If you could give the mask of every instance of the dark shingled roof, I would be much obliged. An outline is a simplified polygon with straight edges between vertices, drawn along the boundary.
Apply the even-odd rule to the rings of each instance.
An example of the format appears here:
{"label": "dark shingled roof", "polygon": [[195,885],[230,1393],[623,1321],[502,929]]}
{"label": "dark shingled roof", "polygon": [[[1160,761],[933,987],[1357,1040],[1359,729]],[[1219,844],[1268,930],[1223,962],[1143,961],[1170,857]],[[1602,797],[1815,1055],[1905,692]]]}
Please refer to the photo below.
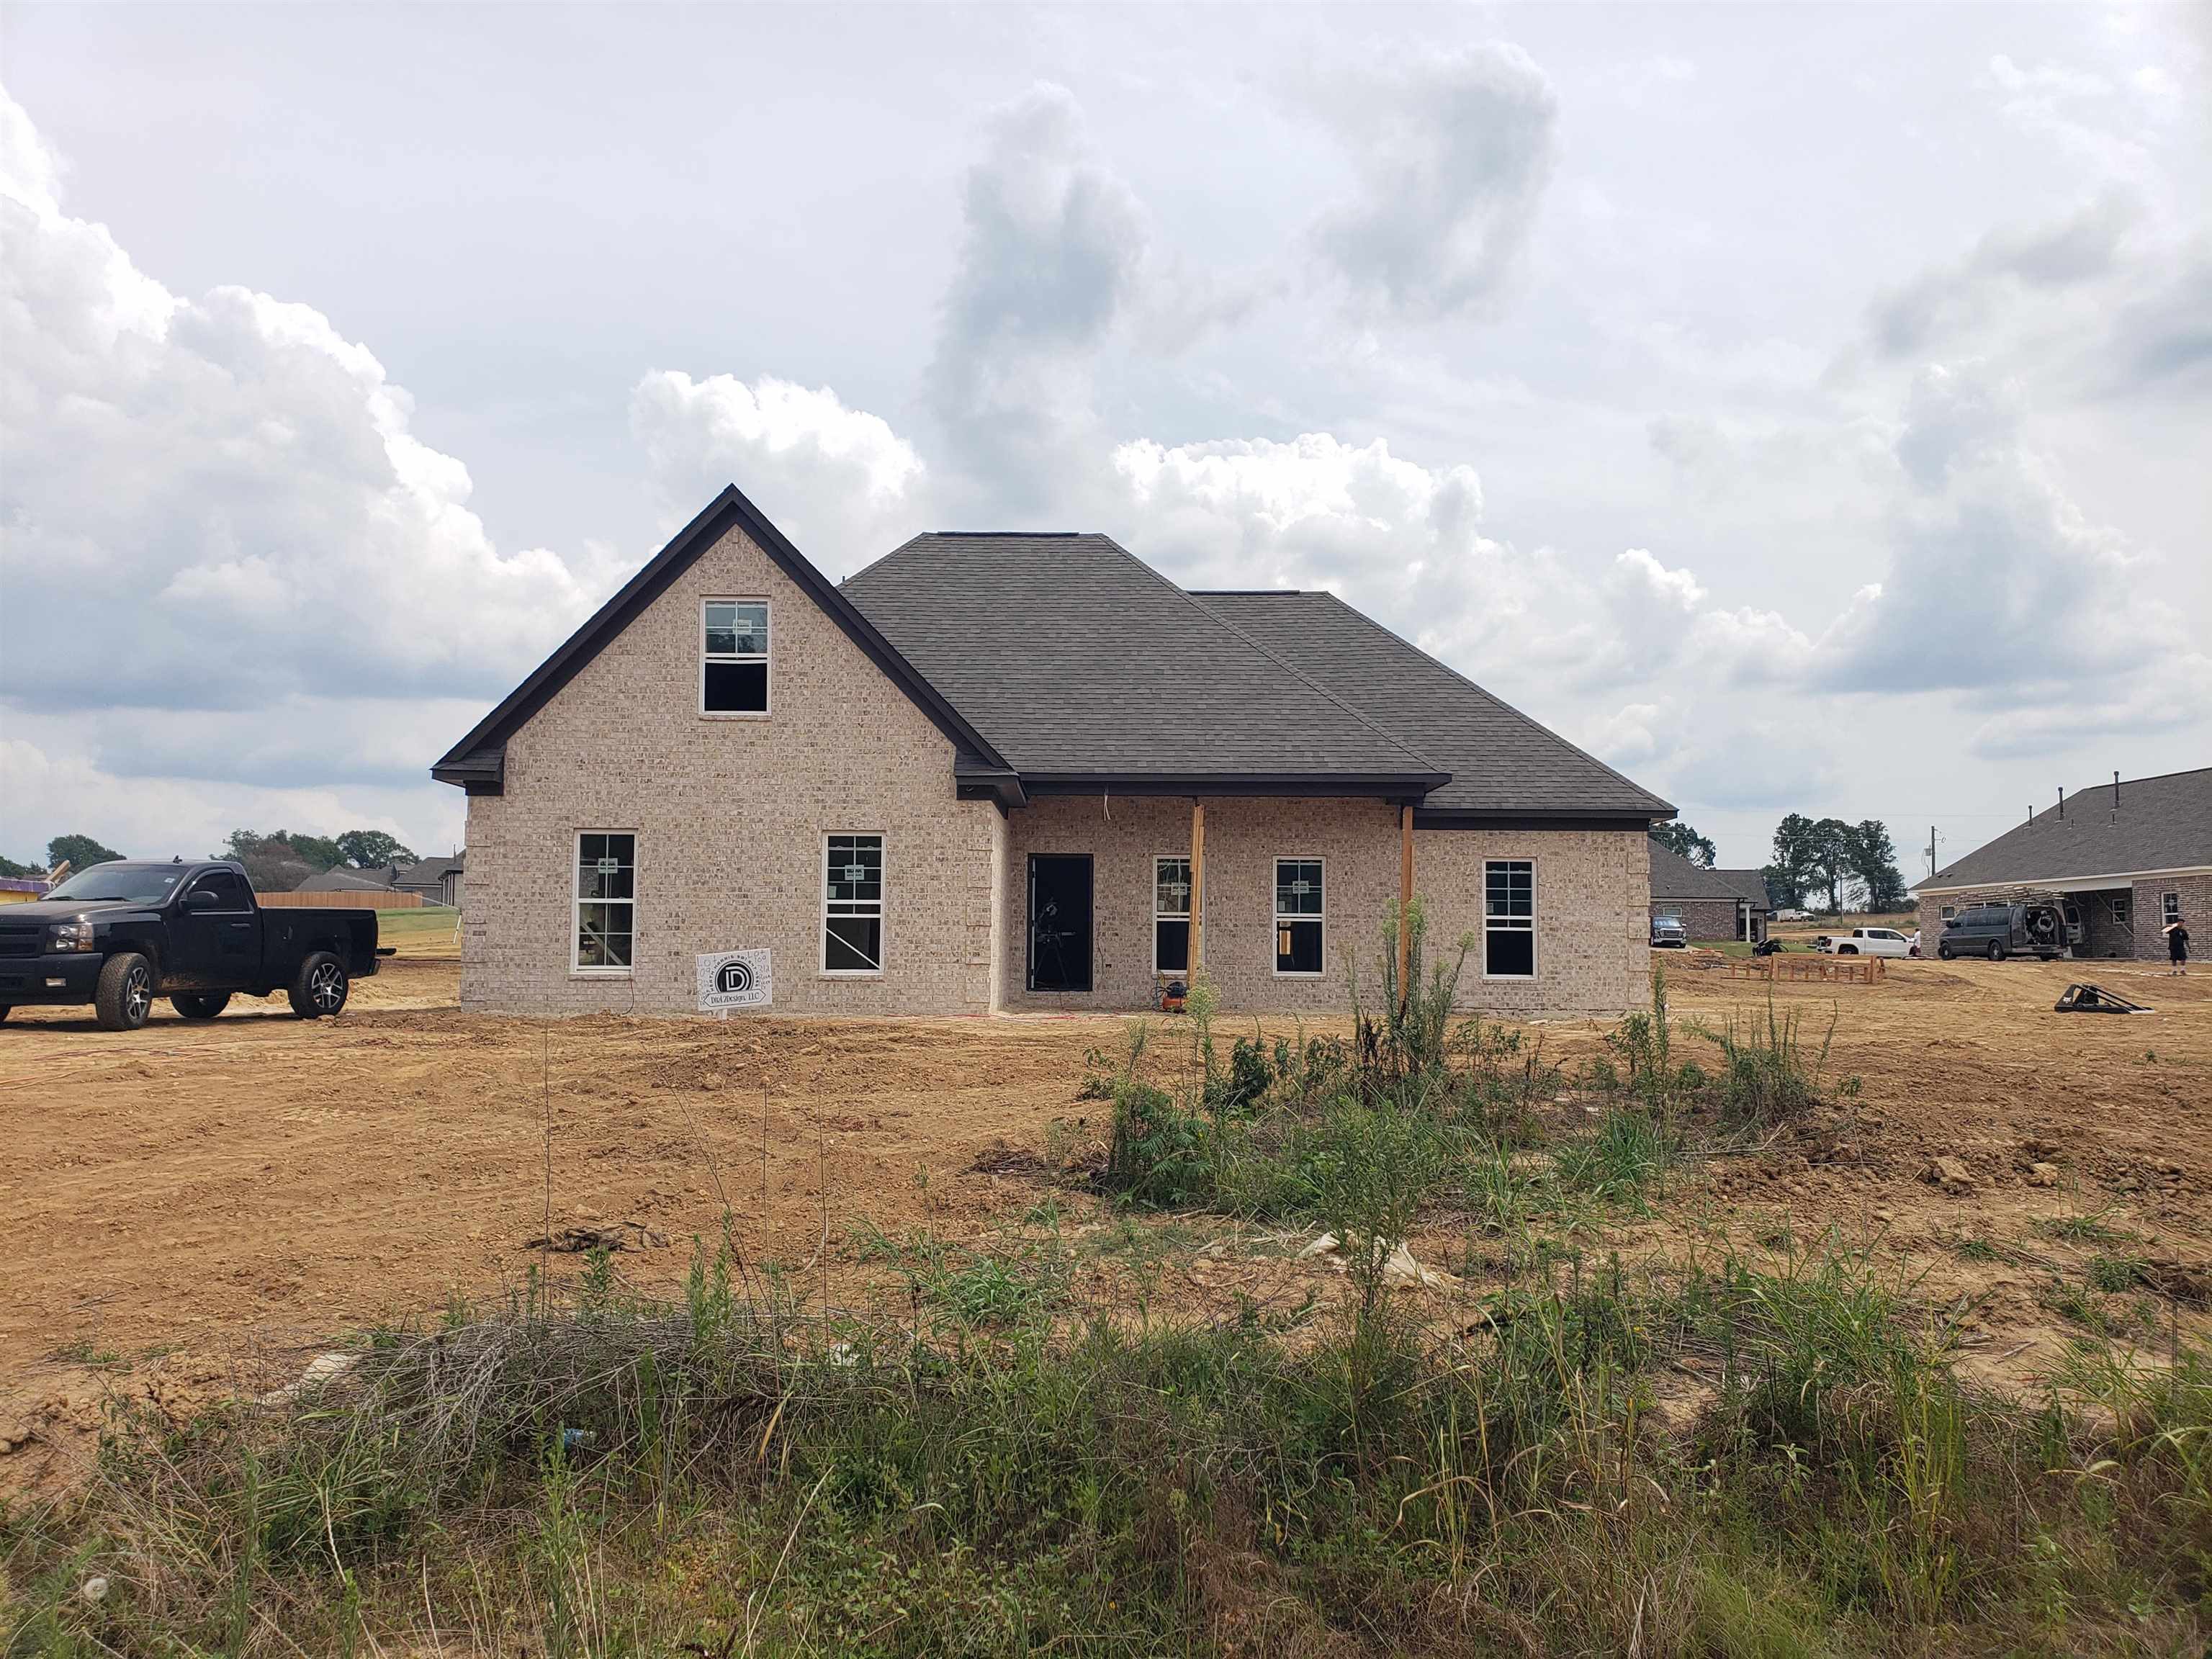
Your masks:
{"label": "dark shingled roof", "polygon": [[1363,713],[1103,535],[937,532],[917,537],[846,581],[841,590],[893,647],[1006,757],[1029,790],[1113,779],[1134,786],[1174,781],[1309,780],[1315,785],[1425,793],[1450,769]]}
{"label": "dark shingled roof", "polygon": [[1423,812],[1649,818],[1672,817],[1674,808],[1327,592],[1195,592],[1194,598],[1450,771],[1452,780],[1423,802]]}
{"label": "dark shingled roof", "polygon": [[2212,867],[2212,767],[2120,782],[2117,795],[2110,781],[2066,795],[2063,816],[2057,803],[2002,836],[1940,870],[1917,888],[1923,891],[2018,885],[2106,875]]}
{"label": "dark shingled roof", "polygon": [[1650,848],[1650,896],[1655,900],[1749,900],[1759,909],[1771,906],[1762,873],[1755,870],[1721,870],[1698,866],[1677,852],[1654,841]]}

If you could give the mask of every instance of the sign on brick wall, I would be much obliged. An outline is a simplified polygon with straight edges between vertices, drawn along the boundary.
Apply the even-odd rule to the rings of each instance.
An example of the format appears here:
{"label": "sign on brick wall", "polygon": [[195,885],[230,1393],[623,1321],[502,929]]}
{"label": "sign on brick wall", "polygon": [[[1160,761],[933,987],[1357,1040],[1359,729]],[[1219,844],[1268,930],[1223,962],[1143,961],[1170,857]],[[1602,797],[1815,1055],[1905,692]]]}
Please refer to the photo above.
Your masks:
{"label": "sign on brick wall", "polygon": [[698,1005],[700,1012],[720,1012],[769,1006],[773,999],[769,949],[762,949],[700,955],[696,957]]}

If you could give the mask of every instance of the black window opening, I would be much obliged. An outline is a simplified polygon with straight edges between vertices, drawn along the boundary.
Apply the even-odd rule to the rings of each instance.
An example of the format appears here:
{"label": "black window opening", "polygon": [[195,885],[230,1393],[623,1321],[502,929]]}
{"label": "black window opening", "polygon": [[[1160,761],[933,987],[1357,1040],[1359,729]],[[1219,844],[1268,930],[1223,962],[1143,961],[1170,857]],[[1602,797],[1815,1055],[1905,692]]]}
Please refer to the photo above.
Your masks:
{"label": "black window opening", "polygon": [[208,872],[194,885],[193,892],[210,894],[217,901],[210,908],[225,912],[242,912],[252,908],[249,887],[244,878],[231,870]]}
{"label": "black window opening", "polygon": [[1318,860],[1277,859],[1275,904],[1276,973],[1285,975],[1320,975],[1323,965],[1324,896],[1322,862]]}
{"label": "black window opening", "polygon": [[1162,857],[1155,860],[1154,896],[1154,971],[1181,974],[1189,971],[1191,874],[1188,859]]}
{"label": "black window opening", "polygon": [[766,714],[769,708],[769,607],[765,602],[708,600],[702,606],[702,711],[707,714]]}
{"label": "black window opening", "polygon": [[629,972],[633,966],[635,864],[635,835],[625,832],[585,832],[577,836],[574,968],[580,972]]}
{"label": "black window opening", "polygon": [[1485,907],[1484,973],[1490,977],[1534,977],[1534,969],[1533,860],[1491,860],[1485,865]]}
{"label": "black window opening", "polygon": [[1043,993],[1089,993],[1092,988],[1092,861],[1090,855],[1031,854],[1028,860],[1029,912],[1028,989]]}
{"label": "black window opening", "polygon": [[827,973],[872,974],[881,971],[883,958],[884,838],[875,835],[835,835],[826,837],[823,970]]}

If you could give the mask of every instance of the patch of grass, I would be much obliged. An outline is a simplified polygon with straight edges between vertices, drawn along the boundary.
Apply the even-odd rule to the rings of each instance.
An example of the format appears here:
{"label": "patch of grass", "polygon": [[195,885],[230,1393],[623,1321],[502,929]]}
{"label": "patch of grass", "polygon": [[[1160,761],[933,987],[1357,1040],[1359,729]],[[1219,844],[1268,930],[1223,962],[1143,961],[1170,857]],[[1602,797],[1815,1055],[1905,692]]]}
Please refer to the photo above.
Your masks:
{"label": "patch of grass", "polygon": [[2040,1219],[2034,1224],[2040,1231],[2070,1243],[2105,1245],[2115,1244],[2136,1237],[2133,1230],[2113,1225],[2106,1218],[2117,1212],[2115,1208],[2110,1207],[2089,1214],[2075,1210],[2061,1217]]}
{"label": "patch of grass", "polygon": [[61,1345],[47,1353],[45,1358],[48,1363],[72,1364],[97,1369],[111,1368],[125,1363],[118,1352],[103,1346],[89,1338],[78,1338]]}
{"label": "patch of grass", "polygon": [[454,944],[460,911],[453,907],[425,906],[417,908],[382,909],[377,912],[379,944],[398,947],[400,955],[436,954],[441,946],[448,955],[459,947]]}
{"label": "patch of grass", "polygon": [[2092,1258],[2087,1267],[2087,1277],[2091,1285],[2098,1291],[2108,1293],[2124,1293],[2137,1289],[2146,1283],[2146,1263],[2139,1258],[2100,1254]]}
{"label": "patch of grass", "polygon": [[[738,1295],[730,1257],[702,1254],[680,1302],[642,1300],[610,1285],[582,1302],[532,1293],[447,1330],[385,1339],[326,1387],[279,1408],[216,1410],[183,1428],[120,1419],[83,1491],[0,1517],[13,1651],[49,1655],[414,1651],[434,1624],[454,1650],[565,1655],[1318,1652],[1756,1654],[2191,1652],[2203,1645],[2212,1533],[2212,1364],[2185,1346],[2171,1371],[2085,1348],[2063,1394],[2037,1409],[1976,1395],[1921,1346],[1905,1300],[1858,1255],[1816,1250],[1767,1267],[1728,1258],[1660,1279],[1576,1259],[1493,1298],[1465,1335],[1420,1332],[1378,1304],[1373,1317],[1281,1334],[1261,1317],[1188,1326],[1028,1304],[1000,1325],[872,1323]],[[1709,1391],[1693,1422],[1663,1430],[1650,1417],[1655,1388],[1688,1370]],[[932,1248],[911,1240],[864,1243],[933,1274]]]}

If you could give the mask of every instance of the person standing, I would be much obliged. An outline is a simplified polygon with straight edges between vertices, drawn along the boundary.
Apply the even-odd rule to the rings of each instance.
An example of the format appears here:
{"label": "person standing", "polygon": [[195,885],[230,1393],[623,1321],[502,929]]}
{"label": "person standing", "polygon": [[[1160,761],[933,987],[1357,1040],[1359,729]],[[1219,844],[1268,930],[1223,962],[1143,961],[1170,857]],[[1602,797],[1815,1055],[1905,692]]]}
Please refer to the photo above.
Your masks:
{"label": "person standing", "polygon": [[2190,935],[2181,918],[2178,916],[2164,928],[2168,947],[2171,975],[2185,975]]}

